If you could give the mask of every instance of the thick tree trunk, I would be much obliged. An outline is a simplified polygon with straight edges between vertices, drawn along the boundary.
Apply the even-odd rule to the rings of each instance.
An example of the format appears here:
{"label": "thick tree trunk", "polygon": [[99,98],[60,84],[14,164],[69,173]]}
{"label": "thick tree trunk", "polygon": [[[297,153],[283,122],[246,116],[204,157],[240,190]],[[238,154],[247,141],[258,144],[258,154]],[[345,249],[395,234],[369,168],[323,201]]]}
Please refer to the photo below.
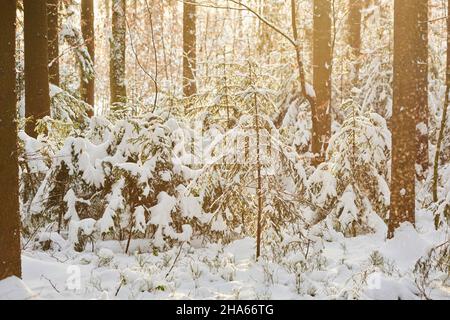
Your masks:
{"label": "thick tree trunk", "polygon": [[126,103],[127,97],[125,79],[125,69],[126,63],[125,59],[126,47],[126,0],[112,0],[112,33],[110,59],[110,78],[111,104],[113,105]]}
{"label": "thick tree trunk", "polygon": [[196,94],[197,90],[195,79],[196,63],[196,6],[191,3],[196,0],[190,2],[184,2],[183,7],[183,91],[184,97],[190,97],[195,94]]}
{"label": "thick tree trunk", "polygon": [[347,39],[349,47],[350,60],[352,64],[351,69],[350,80],[353,87],[358,86],[360,64],[361,42],[361,13],[363,2],[363,0],[349,0],[348,28],[348,39]]}
{"label": "thick tree trunk", "polygon": [[316,97],[313,112],[312,152],[314,155],[313,165],[317,165],[321,163],[325,160],[325,154],[331,134],[331,114],[330,110],[331,98],[331,65],[332,61],[331,38],[331,0],[314,0],[313,35],[313,85]]}
{"label": "thick tree trunk", "polygon": [[[81,29],[84,41],[90,56],[93,63],[95,62],[95,46],[94,23],[94,5],[93,0],[81,0]],[[94,76],[85,82],[82,77],[80,86],[82,99],[87,103],[93,107],[94,107],[95,99],[94,95],[95,93],[95,81]]]}
{"label": "thick tree trunk", "polygon": [[418,50],[419,18],[419,8],[418,1],[404,0],[395,0],[394,5],[394,69],[393,92],[392,138],[391,205],[389,223],[389,237],[392,237],[395,230],[401,223],[407,222],[415,223],[415,191],[416,135],[418,87],[420,81],[416,76],[419,72]]}
{"label": "thick tree trunk", "polygon": [[0,16],[0,127],[0,175],[1,179],[0,188],[0,203],[2,204],[0,210],[0,280],[10,276],[16,276],[21,277],[21,269],[20,224],[19,197],[17,133],[17,117],[15,83],[16,83],[15,62],[15,36],[16,14],[16,0],[3,0]]}
{"label": "thick tree trunk", "polygon": [[417,176],[421,179],[425,179],[425,172],[429,166],[428,126],[429,109],[428,102],[428,10],[428,0],[415,0],[419,8],[419,28],[417,48],[417,58],[419,62],[419,67],[417,76],[418,82],[417,97],[416,101],[418,104],[418,116],[416,129],[417,157],[416,162],[420,171]]}
{"label": "thick tree trunk", "polygon": [[47,15],[48,29],[47,33],[48,41],[48,50],[49,72],[49,82],[57,86],[60,86],[59,63],[59,31],[58,10],[59,0],[47,0]]}
{"label": "thick tree trunk", "polygon": [[25,54],[25,101],[26,117],[31,119],[26,126],[26,132],[33,137],[37,136],[35,130],[36,120],[40,119],[50,114],[49,80],[48,59],[47,24],[46,0],[24,0],[24,32]]}

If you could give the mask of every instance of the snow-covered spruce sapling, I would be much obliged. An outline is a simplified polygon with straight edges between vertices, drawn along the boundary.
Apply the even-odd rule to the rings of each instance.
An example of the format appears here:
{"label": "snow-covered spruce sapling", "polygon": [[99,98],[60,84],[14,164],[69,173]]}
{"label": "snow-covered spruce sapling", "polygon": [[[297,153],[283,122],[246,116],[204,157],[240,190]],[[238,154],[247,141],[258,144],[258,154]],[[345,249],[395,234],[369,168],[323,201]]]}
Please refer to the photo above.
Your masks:
{"label": "snow-covered spruce sapling", "polygon": [[325,219],[333,227],[349,236],[376,231],[384,233],[385,225],[383,220],[387,219],[387,215],[390,198],[388,181],[389,174],[388,167],[390,152],[390,133],[384,119],[376,113],[364,112],[352,101],[348,101],[342,106],[347,112],[347,117],[340,129],[330,140],[327,152],[327,162],[320,165],[317,169],[308,179],[308,184],[311,195],[311,203],[318,215],[316,216],[317,222]]}
{"label": "snow-covered spruce sapling", "polygon": [[[193,206],[199,199],[187,193],[183,184],[187,183],[183,175],[190,170],[174,158],[172,152],[172,131],[161,118],[151,115],[135,119],[117,120],[113,126],[107,119],[93,118],[88,129],[82,136],[67,138],[62,146],[51,160],[51,165],[32,202],[33,213],[38,216],[47,215],[51,221],[60,221],[60,217],[65,215],[64,225],[70,225],[72,218],[76,215],[66,214],[68,209],[54,204],[68,202],[63,199],[70,188],[76,199],[84,200],[72,202],[80,222],[84,224],[92,218],[96,222],[90,224],[94,229],[90,235],[126,240],[125,251],[129,248],[132,237],[142,237],[150,235],[156,246],[164,246],[167,241],[187,241],[192,234],[192,230],[204,222],[201,210],[199,205]],[[74,235],[70,241],[76,241]]]}
{"label": "snow-covered spruce sapling", "polygon": [[[241,117],[234,128],[226,132],[211,154],[211,161],[205,165],[196,182],[199,193],[203,195],[203,207],[205,211],[214,214],[210,230],[218,232],[217,236],[227,241],[234,239],[242,235],[255,235],[258,239],[264,226],[271,227],[293,220],[297,216],[298,194],[304,189],[301,184],[304,180],[304,174],[297,158],[295,151],[285,146],[278,138],[277,130],[270,119],[263,111],[272,109],[271,92],[258,86],[259,76],[255,70],[256,66],[252,65],[244,76],[243,84],[247,85],[236,94],[240,99],[233,100],[242,103],[240,109],[247,113]],[[261,241],[257,241],[257,257],[260,253],[260,245]],[[286,171],[286,174],[274,174]],[[276,161],[272,161],[277,156]]]}

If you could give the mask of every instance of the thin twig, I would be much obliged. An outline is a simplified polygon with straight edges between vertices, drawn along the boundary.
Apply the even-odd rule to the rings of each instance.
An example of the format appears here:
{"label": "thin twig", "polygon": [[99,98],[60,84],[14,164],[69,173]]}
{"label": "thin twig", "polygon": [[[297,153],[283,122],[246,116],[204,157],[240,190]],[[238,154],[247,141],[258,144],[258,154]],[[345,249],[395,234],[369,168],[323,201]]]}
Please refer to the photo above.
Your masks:
{"label": "thin twig", "polygon": [[48,281],[53,288],[56,292],[60,293],[60,290],[58,290],[51,280],[45,276],[43,275],[41,275],[41,278],[43,278],[47,280],[48,280]]}
{"label": "thin twig", "polygon": [[181,253],[182,249],[183,246],[185,242],[183,242],[180,246],[179,252],[178,253],[171,267],[165,276],[167,279],[167,277],[170,273],[174,267]]}

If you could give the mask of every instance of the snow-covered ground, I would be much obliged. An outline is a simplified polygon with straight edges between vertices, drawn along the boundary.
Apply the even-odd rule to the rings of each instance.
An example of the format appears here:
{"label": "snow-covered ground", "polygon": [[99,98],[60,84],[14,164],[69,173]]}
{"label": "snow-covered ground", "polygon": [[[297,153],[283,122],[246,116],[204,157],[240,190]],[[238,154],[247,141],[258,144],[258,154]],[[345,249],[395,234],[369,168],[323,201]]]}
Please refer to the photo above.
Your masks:
{"label": "snow-covered ground", "polygon": [[322,253],[317,253],[318,266],[314,268],[308,267],[300,271],[289,266],[296,265],[295,252],[280,263],[263,257],[256,262],[254,258],[255,241],[251,238],[242,239],[225,246],[218,244],[201,245],[185,244],[165,252],[153,252],[144,239],[131,243],[132,255],[124,254],[125,245],[115,241],[97,242],[93,252],[78,253],[70,249],[56,249],[60,246],[64,247],[65,241],[56,234],[48,235],[54,239],[53,250],[25,250],[22,255],[23,282],[10,278],[0,282],[0,298],[5,299],[221,299],[414,299],[425,298],[416,282],[424,283],[426,298],[437,299],[450,299],[450,281],[448,272],[430,271],[425,283],[418,281],[413,269],[418,259],[426,255],[429,249],[449,240],[447,232],[434,232],[432,219],[428,213],[418,214],[417,231],[410,224],[403,224],[398,230],[395,237],[389,241],[379,235],[369,235],[352,238],[344,238],[335,233],[333,241],[324,242]]}

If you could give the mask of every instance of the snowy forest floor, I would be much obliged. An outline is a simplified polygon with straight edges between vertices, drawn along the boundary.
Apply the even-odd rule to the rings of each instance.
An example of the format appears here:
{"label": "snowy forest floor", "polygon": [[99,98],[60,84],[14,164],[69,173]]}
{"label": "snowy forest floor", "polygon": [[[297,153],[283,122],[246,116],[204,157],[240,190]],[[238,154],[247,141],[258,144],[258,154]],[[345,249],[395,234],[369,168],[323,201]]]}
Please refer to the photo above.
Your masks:
{"label": "snowy forest floor", "polygon": [[203,246],[193,243],[175,247],[165,252],[152,252],[144,240],[133,240],[130,247],[132,254],[124,254],[125,242],[110,241],[96,242],[94,252],[89,252],[91,246],[87,245],[87,251],[80,253],[70,249],[57,250],[57,246],[66,247],[65,241],[56,233],[49,234],[53,241],[52,249],[46,251],[26,249],[22,253],[23,287],[14,289],[8,282],[0,282],[0,298],[69,299],[421,299],[450,299],[450,279],[446,272],[429,271],[425,277],[414,272],[416,262],[432,248],[448,240],[448,232],[434,231],[432,215],[427,212],[418,212],[416,230],[409,224],[404,224],[398,229],[394,238],[389,241],[379,234],[345,238],[336,233],[331,241],[325,241],[316,261],[320,261],[318,268],[306,268],[302,271],[289,267],[295,264],[295,254],[284,257],[282,263],[277,263],[267,257],[263,257],[256,262],[254,254],[255,241],[251,238],[240,239],[228,245],[212,244]]}

